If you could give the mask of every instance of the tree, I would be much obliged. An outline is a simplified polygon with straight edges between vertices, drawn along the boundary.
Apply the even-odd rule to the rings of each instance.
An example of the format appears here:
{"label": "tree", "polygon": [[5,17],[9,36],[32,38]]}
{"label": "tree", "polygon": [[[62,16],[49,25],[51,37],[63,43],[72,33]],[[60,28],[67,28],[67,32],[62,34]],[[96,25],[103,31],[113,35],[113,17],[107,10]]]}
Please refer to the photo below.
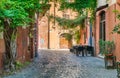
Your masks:
{"label": "tree", "polygon": [[[28,0],[30,1],[26,0],[1,0],[0,3],[0,30],[4,33],[3,36],[4,34],[5,46],[5,58],[6,58],[5,62],[8,66],[9,68],[13,68],[11,67],[15,64],[15,60],[16,58],[14,56],[13,51],[13,47],[11,45],[14,41],[15,43],[17,28],[20,27],[27,27],[31,25],[32,22],[32,25],[35,21],[35,13],[39,14],[38,13],[40,12],[43,13],[41,12],[45,13],[44,10],[41,10],[47,5],[43,5],[46,4],[48,0],[43,0],[45,1],[39,0]],[[49,7],[48,4],[47,7]]]}
{"label": "tree", "polygon": [[30,23],[30,18],[27,16],[29,15],[25,10],[24,8],[20,6],[21,3],[17,1],[7,0],[2,0],[0,3],[0,22],[1,20],[0,24],[1,28],[3,28],[4,37],[5,43],[5,52],[6,50],[5,55],[5,59],[6,57],[5,63],[9,66],[7,67],[11,67],[14,62],[15,64],[15,57],[14,59],[13,54],[11,46],[12,42],[16,39],[16,35],[17,27],[22,26],[28,26],[29,21]]}

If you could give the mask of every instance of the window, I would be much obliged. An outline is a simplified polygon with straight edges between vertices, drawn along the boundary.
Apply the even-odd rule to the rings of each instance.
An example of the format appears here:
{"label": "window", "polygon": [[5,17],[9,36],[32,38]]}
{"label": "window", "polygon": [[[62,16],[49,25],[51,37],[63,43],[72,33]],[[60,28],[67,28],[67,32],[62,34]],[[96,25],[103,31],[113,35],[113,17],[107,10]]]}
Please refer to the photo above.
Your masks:
{"label": "window", "polygon": [[69,14],[63,13],[63,18],[69,19],[70,15],[69,17]]}
{"label": "window", "polygon": [[106,24],[105,19],[105,11],[102,11],[100,14],[100,25],[99,32],[100,30],[99,37],[99,38],[105,41],[106,39],[106,34],[105,29],[106,31],[106,27],[105,22]]}

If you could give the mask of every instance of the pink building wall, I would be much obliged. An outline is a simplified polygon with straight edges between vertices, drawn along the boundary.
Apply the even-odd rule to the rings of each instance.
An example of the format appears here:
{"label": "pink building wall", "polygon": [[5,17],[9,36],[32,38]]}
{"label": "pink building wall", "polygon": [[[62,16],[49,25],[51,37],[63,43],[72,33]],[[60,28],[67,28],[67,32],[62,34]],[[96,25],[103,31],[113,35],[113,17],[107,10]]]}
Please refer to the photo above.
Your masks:
{"label": "pink building wall", "polygon": [[97,56],[99,53],[99,32],[100,18],[99,14],[103,11],[105,11],[106,17],[105,15],[106,20],[105,18],[106,24],[106,40],[113,40],[115,43],[115,48],[116,46],[114,53],[114,54],[117,58],[117,61],[120,61],[120,51],[119,53],[120,49],[119,46],[120,48],[120,39],[119,41],[120,37],[120,34],[115,33],[113,34],[111,33],[116,24],[118,24],[120,21],[116,18],[116,14],[112,11],[115,10],[120,10],[120,6],[116,3],[117,4],[114,4],[105,8],[102,9],[96,12],[96,16],[95,31],[95,40],[96,54]]}

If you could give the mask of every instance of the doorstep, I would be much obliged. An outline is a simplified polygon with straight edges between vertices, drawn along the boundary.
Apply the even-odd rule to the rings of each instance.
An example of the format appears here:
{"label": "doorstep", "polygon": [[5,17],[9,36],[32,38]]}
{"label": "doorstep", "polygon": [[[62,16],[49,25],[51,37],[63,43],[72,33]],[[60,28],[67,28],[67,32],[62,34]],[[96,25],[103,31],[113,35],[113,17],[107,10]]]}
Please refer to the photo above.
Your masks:
{"label": "doorstep", "polygon": [[98,57],[104,59],[104,56],[100,54],[96,57]]}

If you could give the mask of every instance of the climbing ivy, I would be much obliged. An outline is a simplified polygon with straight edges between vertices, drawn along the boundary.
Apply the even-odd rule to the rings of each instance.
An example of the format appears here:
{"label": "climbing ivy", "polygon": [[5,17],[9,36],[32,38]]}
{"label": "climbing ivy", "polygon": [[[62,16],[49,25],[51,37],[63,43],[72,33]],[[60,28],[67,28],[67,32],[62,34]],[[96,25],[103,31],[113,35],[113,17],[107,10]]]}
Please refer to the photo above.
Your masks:
{"label": "climbing ivy", "polygon": [[70,41],[72,38],[72,34],[68,33],[64,33],[63,36],[63,38],[64,36],[66,40]]}
{"label": "climbing ivy", "polygon": [[60,26],[64,28],[74,28],[80,25],[83,27],[84,27],[83,22],[84,24],[84,18],[85,20],[86,16],[79,16],[81,17],[77,17],[76,19],[68,19],[64,18],[56,17],[55,18],[59,25]]}
{"label": "climbing ivy", "polygon": [[[120,23],[116,24],[118,25],[115,25],[114,30],[113,28],[112,33],[116,33],[120,34]],[[116,17],[119,21],[120,19],[120,12],[117,10],[112,11],[115,13],[116,13]]]}
{"label": "climbing ivy", "polygon": [[[76,19],[75,19],[70,21],[68,19],[66,23],[67,23],[66,26],[69,27],[74,27],[79,26],[80,28],[81,29],[77,31],[74,33],[74,37],[77,43],[79,43],[81,33],[79,32],[82,31],[83,27],[84,29],[85,24],[84,23],[86,22],[84,22],[86,18],[88,15],[89,13],[90,15],[90,21],[92,24],[95,19],[95,12],[97,4],[97,0],[73,0],[72,2],[68,2],[65,0],[61,0],[61,3],[60,10],[72,9],[73,11],[78,12],[78,16],[79,16],[77,19],[78,20],[80,21],[78,22],[77,20],[77,23],[73,21],[76,21]],[[64,19],[60,19],[62,20],[58,20],[59,24],[63,25],[64,27],[63,22],[64,24]],[[83,16],[86,16],[84,19]],[[82,17],[82,20],[79,19],[81,19]]]}
{"label": "climbing ivy", "polygon": [[91,20],[94,20],[94,17],[97,4],[97,0],[75,0],[72,2],[68,2],[65,0],[61,0],[61,4],[60,9],[62,10],[67,9],[71,9],[78,12],[80,15],[84,15],[89,12],[91,15]]}
{"label": "climbing ivy", "polygon": [[80,31],[78,30],[76,30],[74,34],[74,38],[77,44],[78,42],[78,45],[81,37]]}
{"label": "climbing ivy", "polygon": [[78,12],[83,12],[84,10],[82,9],[87,9],[85,8],[93,10],[95,9],[97,4],[97,0],[75,0],[72,2],[68,2],[65,0],[61,0],[61,7],[59,7],[63,10],[64,9],[69,9],[69,8],[77,11]]}

